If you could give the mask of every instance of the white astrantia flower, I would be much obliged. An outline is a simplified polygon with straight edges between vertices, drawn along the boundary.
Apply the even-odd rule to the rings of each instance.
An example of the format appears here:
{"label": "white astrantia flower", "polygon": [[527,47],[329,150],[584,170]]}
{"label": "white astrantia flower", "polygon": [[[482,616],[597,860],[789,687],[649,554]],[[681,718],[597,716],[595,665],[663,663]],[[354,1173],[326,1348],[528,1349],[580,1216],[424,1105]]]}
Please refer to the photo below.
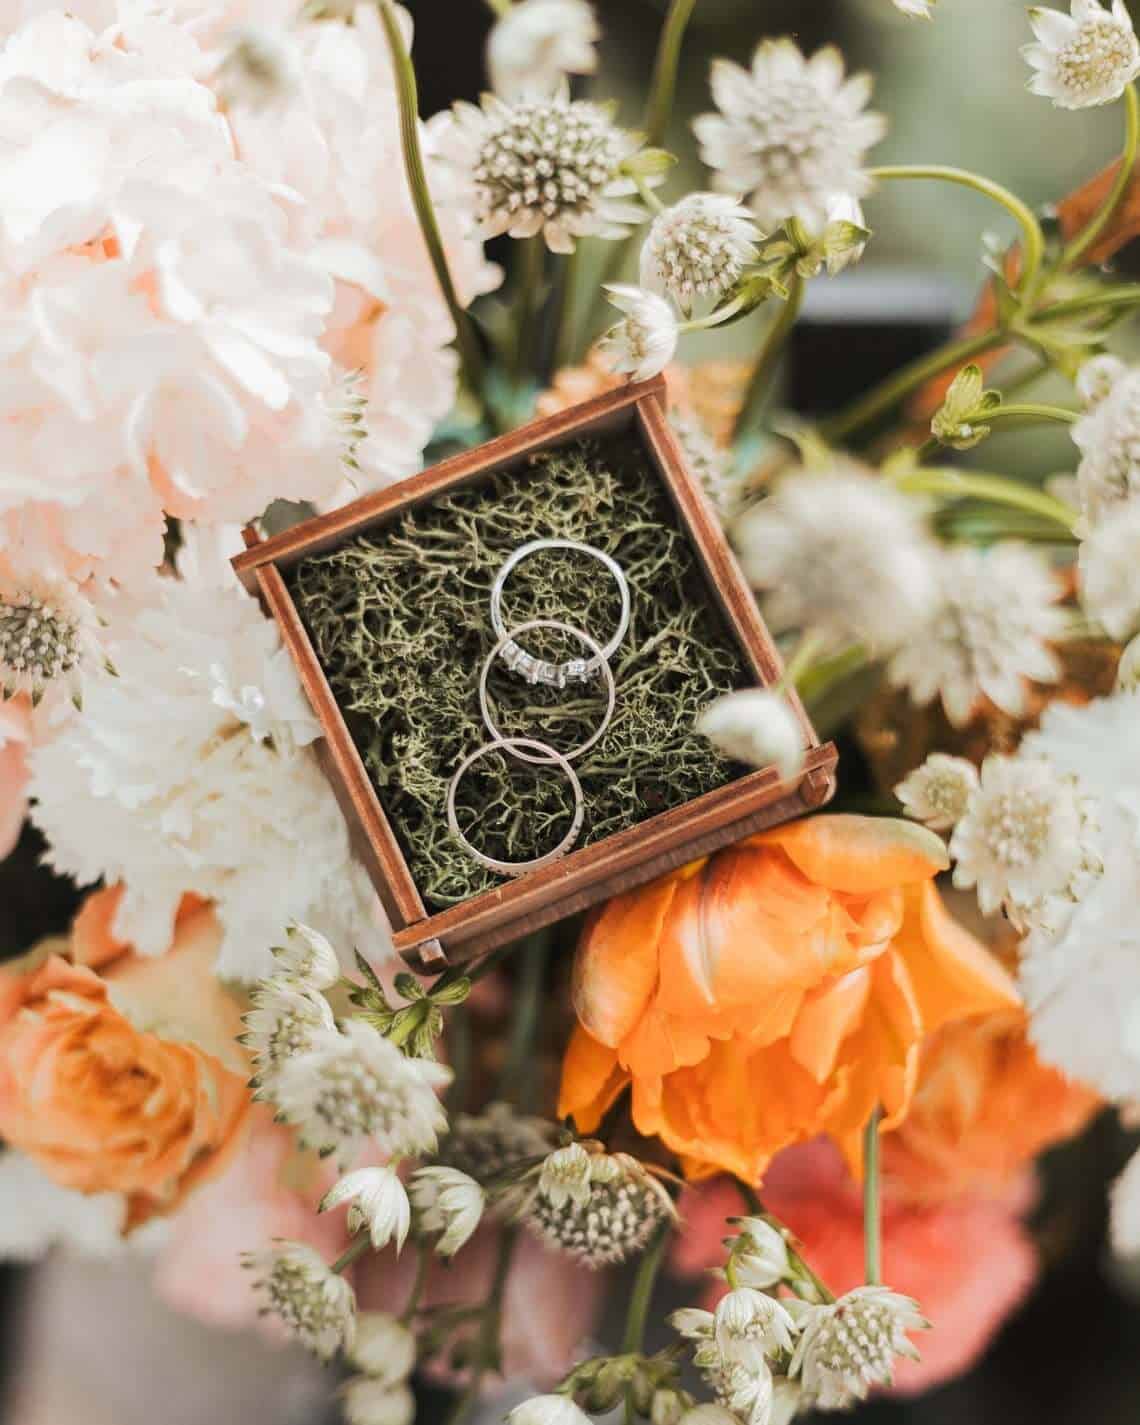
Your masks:
{"label": "white astrantia flower", "polygon": [[370,1025],[351,1019],[337,1037],[322,1037],[314,1048],[283,1063],[276,1078],[276,1101],[285,1119],[298,1127],[301,1143],[319,1152],[335,1154],[339,1162],[348,1165],[366,1142],[388,1157],[413,1156],[434,1151],[439,1134],[446,1130],[446,1115],[436,1093],[451,1081],[451,1070],[433,1061],[408,1057]]}
{"label": "white astrantia flower", "polygon": [[610,330],[599,344],[600,349],[615,371],[628,374],[633,380],[645,380],[663,371],[675,354],[679,336],[678,324],[672,308],[665,299],[645,289],[625,284],[606,284],[605,289],[609,301],[627,316]]}
{"label": "white astrantia flower", "polygon": [[223,56],[215,74],[213,86],[223,107],[238,106],[260,109],[284,106],[292,97],[302,83],[301,67],[294,42],[287,32],[259,26],[243,26],[226,38]]}
{"label": "white astrantia flower", "polygon": [[1044,558],[1028,547],[1006,541],[983,550],[969,545],[944,550],[937,561],[939,593],[925,620],[913,626],[888,666],[888,677],[897,686],[906,687],[919,706],[940,698],[948,718],[956,727],[968,723],[984,697],[1013,717],[1024,711],[1028,681],[1051,682],[1058,678],[1059,663],[1047,644],[1062,634],[1067,620],[1057,603],[1061,590]]}
{"label": "white astrantia flower", "polygon": [[690,470],[698,479],[723,522],[729,522],[738,514],[742,493],[742,481],[733,474],[733,450],[717,444],[696,414],[680,408],[669,411],[669,422],[681,446]]}
{"label": "white astrantia flower", "polygon": [[1052,99],[1057,107],[1079,109],[1109,103],[1121,97],[1126,86],[1140,73],[1140,49],[1124,0],[1113,0],[1111,11],[1095,0],[1072,0],[1071,15],[1047,7],[1030,7],[1029,16],[1036,42],[1023,46],[1022,54],[1034,71],[1027,85],[1032,92]]}
{"label": "white astrantia flower", "polygon": [[931,754],[894,788],[894,793],[904,808],[907,815],[936,831],[949,831],[966,812],[969,803],[979,784],[978,772],[974,765],[966,759],[936,752]]}
{"label": "white astrantia flower", "polygon": [[243,1264],[254,1276],[253,1286],[263,1303],[263,1312],[277,1317],[300,1342],[324,1361],[330,1361],[340,1349],[352,1347],[355,1321],[355,1298],[351,1285],[341,1276],[332,1272],[317,1252],[305,1243],[278,1240],[269,1250],[244,1255]]}
{"label": "white astrantia flower", "polygon": [[319,1211],[326,1212],[349,1203],[347,1222],[348,1232],[352,1237],[363,1227],[367,1227],[374,1248],[380,1250],[391,1241],[395,1242],[397,1253],[401,1250],[410,1228],[411,1210],[408,1194],[399,1176],[391,1167],[377,1166],[359,1169],[346,1174],[326,1193],[319,1206]]}
{"label": "white astrantia flower", "polygon": [[1068,894],[1075,877],[1096,861],[1096,836],[1092,808],[1076,777],[1057,770],[1049,760],[1024,749],[1016,756],[990,755],[983,764],[978,785],[955,828],[950,844],[956,886],[975,889],[982,912],[991,915],[1004,905],[1020,924],[1041,911],[1050,899]]}
{"label": "white astrantia flower", "polygon": [[712,95],[719,112],[698,117],[693,124],[705,163],[716,172],[717,187],[745,198],[761,225],[771,228],[794,216],[816,231],[826,225],[828,199],[839,192],[862,198],[871,186],[863,167],[866,151],[883,137],[886,125],[881,115],[864,111],[872,89],[867,75],[846,76],[842,56],[834,47],[821,48],[808,60],[790,38],[762,42],[755,52],[750,70],[723,59],[714,60],[711,76]]}
{"label": "white astrantia flower", "polygon": [[929,1327],[916,1302],[882,1286],[861,1286],[827,1305],[796,1304],[801,1333],[788,1374],[800,1378],[806,1398],[823,1410],[845,1409],[866,1398],[871,1389],[892,1384],[895,1358],[921,1359],[907,1333]]}
{"label": "white astrantia flower", "polygon": [[321,994],[286,977],[274,976],[259,983],[251,994],[251,1007],[242,1017],[246,1029],[239,1039],[251,1055],[255,1073],[255,1098],[273,1100],[277,1071],[292,1058],[310,1051],[325,1039],[338,1033],[331,1007]]}
{"label": "white astrantia flower", "polygon": [[590,1418],[567,1394],[546,1394],[527,1399],[510,1411],[506,1418],[510,1425],[588,1425]]}
{"label": "white astrantia flower", "polygon": [[601,33],[589,0],[519,0],[497,19],[487,40],[487,65],[493,89],[500,98],[512,100],[528,97],[548,97],[556,93],[567,75],[593,73],[597,65],[596,45]]}
{"label": "white astrantia flower", "polygon": [[100,645],[99,620],[92,605],[76,587],[66,581],[29,577],[17,580],[0,578],[0,699],[27,693],[34,706],[51,693],[81,705],[84,673],[111,666]]}
{"label": "white astrantia flower", "polygon": [[405,1384],[393,1384],[365,1375],[351,1378],[338,1391],[346,1425],[411,1425],[415,1418],[416,1406],[414,1392]]}
{"label": "white astrantia flower", "polygon": [[527,1198],[520,1212],[529,1228],[550,1245],[575,1256],[592,1268],[619,1263],[643,1249],[663,1220],[677,1216],[666,1188],[636,1160],[624,1154],[592,1154],[587,1155],[589,1177],[583,1185],[578,1158],[563,1160],[556,1173],[539,1172],[537,1185]]}
{"label": "white astrantia flower", "polygon": [[850,194],[834,194],[828,198],[826,206],[826,221],[818,241],[828,276],[835,276],[862,259],[866,249],[869,233],[862,204]]}
{"label": "white astrantia flower", "polygon": [[418,1169],[412,1176],[411,1199],[419,1216],[419,1226],[424,1233],[441,1233],[435,1249],[438,1254],[445,1257],[453,1256],[470,1238],[481,1220],[485,1205],[485,1196],[479,1184],[466,1174],[452,1167],[435,1165]]}
{"label": "white astrantia flower", "polygon": [[395,1316],[385,1312],[367,1311],[358,1313],[354,1340],[348,1354],[350,1363],[370,1378],[393,1385],[406,1380],[414,1369],[417,1351],[416,1337],[412,1330]]}
{"label": "white astrantia flower", "polygon": [[357,368],[346,372],[334,382],[323,396],[322,404],[333,431],[340,453],[340,462],[345,475],[350,484],[356,482],[360,469],[359,449],[369,434],[369,403],[367,378],[363,370]]}
{"label": "white astrantia flower", "polygon": [[746,1217],[737,1222],[738,1234],[732,1242],[729,1259],[733,1283],[763,1291],[784,1281],[790,1274],[791,1266],[786,1239],[782,1233],[764,1218]]}
{"label": "white astrantia flower", "polygon": [[713,1314],[713,1339],[724,1360],[752,1369],[761,1369],[769,1357],[792,1350],[795,1322],[776,1298],[762,1291],[747,1287],[739,1287],[729,1291],[717,1304]]}
{"label": "white astrantia flower", "polygon": [[940,551],[930,534],[918,503],[861,467],[837,460],[835,465],[821,470],[801,470],[784,477],[770,494],[736,519],[731,531],[746,577],[764,596],[765,614],[773,631],[810,630],[822,636],[832,649],[861,641],[879,653],[889,652],[925,620],[937,597],[933,570]]}
{"label": "white astrantia flower", "polygon": [[1140,629],[1140,497],[1134,497],[1125,504],[1112,508],[1092,529],[1081,544],[1079,553],[1080,595],[1084,609],[1115,639],[1125,641]]}
{"label": "white astrantia flower", "polygon": [[580,1205],[587,1203],[590,1197],[591,1155],[578,1143],[572,1143],[550,1153],[543,1161],[539,1177],[539,1191],[553,1208],[559,1208],[570,1202]]}
{"label": "white astrantia flower", "polygon": [[301,988],[322,991],[335,985],[341,977],[341,966],[336,952],[327,938],[314,929],[299,922],[293,922],[287,928],[283,944],[272,949],[278,968],[278,976],[295,983]]}
{"label": "white astrantia flower", "polygon": [[455,104],[442,153],[469,189],[470,200],[485,238],[507,233],[515,239],[541,235],[551,252],[572,252],[578,237],[621,238],[646,215],[632,199],[637,186],[621,169],[637,150],[640,139],[618,128],[605,108],[587,101],[574,101],[564,88],[552,98],[508,104],[485,94],[480,108],[465,102]]}
{"label": "white astrantia flower", "polygon": [[221,976],[255,982],[276,968],[270,947],[281,942],[286,926],[296,919],[380,956],[387,947],[370,882],[351,852],[347,827],[309,745],[321,734],[278,630],[234,579],[220,589],[156,576],[144,595],[113,608],[105,642],[117,674],[84,678],[84,712],[30,758],[35,820],[47,838],[49,864],[85,885],[102,879],[127,886],[116,915],[115,933],[144,954],[160,954],[172,944],[175,914],[185,892],[214,901],[222,932],[217,969]]}
{"label": "white astrantia flower", "polygon": [[1109,395],[1115,383],[1128,369],[1127,365],[1119,358],[1110,354],[1102,354],[1086,359],[1079,368],[1075,381],[1076,389],[1087,410],[1096,406]]}
{"label": "white astrantia flower", "polygon": [[1071,428],[1071,436],[1081,454],[1076,476],[1082,514],[1087,528],[1092,528],[1111,509],[1140,496],[1140,367],[1131,367],[1113,380],[1106,395],[1092,406]]}
{"label": "white astrantia flower", "polygon": [[558,1126],[548,1120],[518,1113],[508,1102],[492,1101],[478,1115],[456,1114],[438,1153],[439,1161],[456,1168],[484,1185],[528,1160],[540,1158],[551,1151]]}
{"label": "white astrantia flower", "polygon": [[762,689],[745,689],[722,695],[701,711],[694,728],[727,757],[756,768],[776,766],[783,781],[790,781],[802,768],[805,755],[805,739],[804,732],[786,697],[780,693]]}
{"label": "white astrantia flower", "polygon": [[689,195],[659,213],[652,222],[640,253],[640,280],[642,288],[673,299],[684,312],[690,312],[695,302],[705,299],[715,304],[734,290],[746,266],[757,259],[760,233],[750,211],[729,195],[697,192]]}
{"label": "white astrantia flower", "polygon": [[[769,1425],[773,1402],[774,1378],[764,1352],[746,1335],[740,1338],[730,1337],[732,1352],[726,1355],[718,1340],[717,1319],[713,1312],[697,1308],[683,1308],[672,1313],[668,1320],[677,1332],[694,1343],[693,1361],[715,1395],[719,1408],[733,1412],[738,1420],[743,1419],[751,1425]],[[795,1324],[782,1305],[768,1297],[788,1319],[783,1323],[790,1343]],[[778,1330],[778,1340],[784,1340],[784,1330]],[[711,1418],[707,1425],[717,1425]]]}
{"label": "white astrantia flower", "polygon": [[1130,1158],[1123,1171],[1112,1185],[1110,1192],[1110,1216],[1109,1233],[1112,1249],[1118,1256],[1131,1258],[1140,1255],[1140,1151]]}

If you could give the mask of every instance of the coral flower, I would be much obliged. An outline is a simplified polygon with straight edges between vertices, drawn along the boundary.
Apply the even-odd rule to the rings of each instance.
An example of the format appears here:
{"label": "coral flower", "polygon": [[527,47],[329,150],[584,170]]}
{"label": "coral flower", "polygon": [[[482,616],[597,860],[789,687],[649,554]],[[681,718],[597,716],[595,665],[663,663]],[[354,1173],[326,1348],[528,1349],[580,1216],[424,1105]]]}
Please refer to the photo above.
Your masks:
{"label": "coral flower", "polygon": [[240,1140],[249,1105],[244,1065],[232,1037],[241,1029],[237,1010],[211,972],[220,932],[210,909],[187,901],[169,956],[143,960],[114,940],[109,930],[119,892],[113,890],[90,897],[77,920],[72,943],[49,941],[28,956],[0,967],[0,1136],[62,1186],[85,1193],[121,1192],[127,1196],[127,1230],[157,1214],[173,1211],[195,1185],[221,1169]]}
{"label": "coral flower", "polygon": [[588,1133],[627,1086],[632,1086],[632,1115],[640,1133],[661,1136],[693,1178],[724,1170],[755,1184],[779,1149],[825,1132],[835,1138],[858,1171],[862,1128],[878,1105],[887,1129],[902,1121],[913,1097],[922,1040],[960,1017],[1018,1005],[1016,989],[995,958],[946,913],[932,880],[947,865],[943,843],[929,831],[900,821],[837,815],[812,818],[764,833],[609,903],[591,918],[575,962],[574,1001],[579,1020],[564,1062],[559,1111]]}

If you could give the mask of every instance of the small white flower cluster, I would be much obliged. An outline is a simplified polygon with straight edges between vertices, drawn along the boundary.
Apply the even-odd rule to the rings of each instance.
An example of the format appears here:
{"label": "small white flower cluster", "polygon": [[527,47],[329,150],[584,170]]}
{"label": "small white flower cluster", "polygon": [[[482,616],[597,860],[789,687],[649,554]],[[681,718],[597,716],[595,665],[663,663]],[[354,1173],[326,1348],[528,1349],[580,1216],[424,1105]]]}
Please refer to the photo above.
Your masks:
{"label": "small white flower cluster", "polygon": [[415,1400],[409,1382],[416,1360],[417,1348],[415,1336],[410,1329],[394,1316],[379,1312],[363,1312],[357,1316],[354,1339],[348,1351],[348,1360],[361,1373],[352,1377],[341,1387],[340,1393],[346,1425],[412,1425],[415,1415]]}
{"label": "small white flower cluster", "polygon": [[529,1228],[543,1240],[594,1267],[619,1263],[643,1248],[661,1223],[677,1215],[672,1200],[663,1184],[630,1155],[592,1152],[580,1143],[572,1143],[549,1154],[532,1175],[537,1180],[524,1197],[518,1212]]}
{"label": "small white flower cluster", "polygon": [[748,209],[726,194],[693,193],[656,215],[641,250],[640,277],[642,288],[673,299],[686,315],[698,300],[720,301],[735,289],[746,267],[757,258],[760,233]]}
{"label": "small white flower cluster", "polygon": [[600,30],[591,5],[585,0],[518,0],[496,22],[487,41],[487,66],[495,94],[508,102],[529,97],[548,97],[557,92],[567,75],[594,73],[597,61],[595,47]]}
{"label": "small white flower cluster", "polygon": [[1088,409],[1072,429],[1072,437],[1082,455],[1076,475],[1082,515],[1079,563],[1082,601],[1088,613],[1100,622],[1111,637],[1125,641],[1140,629],[1140,368],[1129,368],[1114,357],[1098,357],[1082,366],[1077,385]]}
{"label": "small white flower cluster", "polygon": [[556,1126],[548,1120],[518,1113],[509,1103],[494,1100],[477,1115],[456,1113],[438,1154],[439,1162],[456,1169],[484,1185],[490,1184],[511,1170],[528,1161],[545,1157],[553,1149]]}
{"label": "small white flower cluster", "polygon": [[297,1340],[324,1361],[330,1361],[340,1350],[350,1348],[354,1338],[356,1319],[354,1291],[344,1277],[333,1272],[314,1249],[303,1243],[280,1241],[263,1252],[245,1254],[242,1264],[254,1274],[253,1286],[263,1302],[262,1313],[275,1315]]}
{"label": "small white flower cluster", "polygon": [[1031,7],[1028,14],[1037,42],[1023,46],[1022,54],[1034,71],[1028,85],[1032,92],[1049,98],[1060,108],[1077,109],[1106,104],[1120,98],[1126,86],[1140,73],[1140,50],[1125,0],[1113,0],[1111,11],[1095,0],[1072,0],[1070,16],[1051,8]]}
{"label": "small white flower cluster", "polygon": [[36,707],[47,694],[59,693],[81,707],[83,673],[101,666],[113,672],[99,645],[97,615],[88,600],[71,583],[28,578],[17,584],[0,579],[0,698],[6,699],[25,693]]}

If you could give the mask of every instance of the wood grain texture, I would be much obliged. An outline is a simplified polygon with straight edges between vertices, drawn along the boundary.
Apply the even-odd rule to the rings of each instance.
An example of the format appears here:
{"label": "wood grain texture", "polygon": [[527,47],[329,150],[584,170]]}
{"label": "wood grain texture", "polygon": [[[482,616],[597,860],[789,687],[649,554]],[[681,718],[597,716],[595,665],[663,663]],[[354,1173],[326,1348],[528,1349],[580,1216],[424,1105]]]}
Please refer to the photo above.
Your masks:
{"label": "wood grain texture", "polygon": [[325,735],[321,758],[373,882],[392,922],[394,946],[414,968],[433,975],[453,962],[463,962],[767,827],[822,805],[834,793],[836,752],[832,743],[822,746],[797,697],[789,696],[802,726],[807,757],[801,774],[784,784],[774,768],[752,772],[685,805],[663,812],[516,880],[508,881],[459,905],[429,915],[281,573],[304,557],[326,551],[427,501],[520,464],[532,455],[590,434],[636,427],[697,553],[710,591],[760,686],[773,686],[783,673],[780,657],[702,486],[690,473],[664,412],[664,380],[657,378],[610,392],[459,455],[416,476],[266,540],[247,530],[247,549],[233,560],[236,571],[276,620]]}

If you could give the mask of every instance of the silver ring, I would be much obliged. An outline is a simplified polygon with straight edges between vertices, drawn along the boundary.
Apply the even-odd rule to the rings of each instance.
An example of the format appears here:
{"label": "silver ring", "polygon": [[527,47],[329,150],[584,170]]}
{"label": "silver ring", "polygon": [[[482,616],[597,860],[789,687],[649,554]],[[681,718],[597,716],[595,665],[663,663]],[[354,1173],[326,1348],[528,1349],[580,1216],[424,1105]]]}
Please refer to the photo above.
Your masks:
{"label": "silver ring", "polygon": [[[576,842],[584,820],[584,801],[580,782],[566,757],[547,744],[528,738],[497,737],[474,751],[461,762],[453,776],[448,791],[446,810],[449,829],[470,856],[482,865],[500,874],[515,877],[538,869],[562,858]],[[456,812],[456,794],[460,780],[473,763],[491,751],[500,750],[515,751],[520,745],[543,752],[546,756],[541,759],[528,758],[524,760],[558,765],[568,778],[574,795],[574,816],[568,832],[553,850],[535,859],[519,862],[503,862],[487,856],[474,847],[459,828]]]}
{"label": "silver ring", "polygon": [[[498,571],[491,589],[491,621],[495,634],[500,640],[500,656],[507,666],[533,684],[540,682],[563,689],[568,682],[585,682],[612,658],[627,633],[631,617],[631,599],[628,581],[620,565],[607,553],[587,544],[563,538],[542,538],[527,543],[514,550]],[[570,549],[585,553],[601,562],[613,576],[618,586],[621,600],[621,612],[617,630],[598,655],[589,660],[573,659],[559,665],[538,659],[525,651],[505,633],[502,615],[502,596],[506,579],[519,562],[531,554],[544,549]]]}
{"label": "silver ring", "polygon": [[[546,628],[568,633],[579,639],[595,657],[601,658],[600,664],[607,687],[608,700],[606,712],[601,724],[588,739],[576,747],[561,754],[567,762],[573,761],[596,744],[608,727],[614,713],[616,702],[616,687],[613,673],[608,661],[604,659],[600,645],[589,635],[569,624],[556,620],[540,619],[517,625],[501,638],[485,659],[479,681],[479,699],[484,724],[495,741],[509,740],[495,723],[490,710],[487,685],[490,669],[506,644],[514,640],[515,635],[539,628]],[[518,759],[537,764],[552,762],[550,758],[533,756],[523,752],[515,752]]]}

